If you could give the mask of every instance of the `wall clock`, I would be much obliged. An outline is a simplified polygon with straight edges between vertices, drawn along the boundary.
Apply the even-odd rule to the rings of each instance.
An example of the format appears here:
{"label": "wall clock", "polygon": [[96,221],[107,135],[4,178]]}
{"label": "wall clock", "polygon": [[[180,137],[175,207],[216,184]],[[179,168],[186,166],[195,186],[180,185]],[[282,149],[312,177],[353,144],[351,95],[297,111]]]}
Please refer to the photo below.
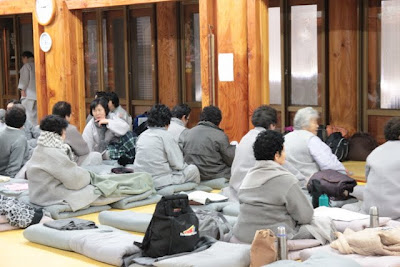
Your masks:
{"label": "wall clock", "polygon": [[50,35],[46,32],[43,32],[40,37],[39,43],[40,45],[40,47],[43,52],[47,52],[51,49],[52,45],[52,39]]}
{"label": "wall clock", "polygon": [[50,24],[54,17],[55,16],[56,6],[55,0],[36,0],[35,9],[35,13],[39,24],[45,26],[49,24]]}

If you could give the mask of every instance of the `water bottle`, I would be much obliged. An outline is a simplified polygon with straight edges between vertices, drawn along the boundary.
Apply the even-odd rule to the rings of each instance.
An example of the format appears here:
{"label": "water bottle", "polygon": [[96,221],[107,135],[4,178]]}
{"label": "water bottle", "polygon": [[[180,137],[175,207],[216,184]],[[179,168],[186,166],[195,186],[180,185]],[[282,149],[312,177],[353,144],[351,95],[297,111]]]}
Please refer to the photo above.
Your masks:
{"label": "water bottle", "polygon": [[374,228],[379,227],[379,215],[378,208],[376,206],[372,206],[369,211],[370,217],[370,228]]}
{"label": "water bottle", "polygon": [[286,230],[284,226],[281,226],[277,228],[278,250],[278,259],[281,260],[286,260],[288,259],[288,255],[287,240]]}
{"label": "water bottle", "polygon": [[327,195],[326,194],[322,194],[319,198],[319,206],[324,206],[329,207],[329,199]]}

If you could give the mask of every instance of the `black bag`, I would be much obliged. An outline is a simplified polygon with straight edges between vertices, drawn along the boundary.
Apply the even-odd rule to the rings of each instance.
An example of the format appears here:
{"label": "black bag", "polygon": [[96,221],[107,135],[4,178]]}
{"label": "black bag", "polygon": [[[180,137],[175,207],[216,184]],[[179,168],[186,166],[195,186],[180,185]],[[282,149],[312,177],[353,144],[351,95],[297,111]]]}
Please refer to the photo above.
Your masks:
{"label": "black bag", "polygon": [[343,161],[346,160],[348,153],[348,140],[344,138],[340,132],[334,132],[326,139],[326,143],[331,149],[333,154],[335,154],[339,160],[339,161]]}
{"label": "black bag", "polygon": [[354,188],[358,184],[355,180],[351,178],[346,175],[333,170],[324,170],[318,172],[311,176],[308,182],[307,187],[308,191],[312,197],[312,203],[314,208],[318,207],[318,203],[319,197],[323,194],[327,194],[327,196],[336,200],[346,200],[352,197],[348,194],[352,193]]}
{"label": "black bag", "polygon": [[143,255],[154,258],[186,252],[193,251],[199,239],[198,226],[199,228],[199,222],[197,217],[189,205],[188,196],[183,194],[179,195],[164,196],[157,204],[151,221],[147,229],[142,243],[134,243],[142,249]]}

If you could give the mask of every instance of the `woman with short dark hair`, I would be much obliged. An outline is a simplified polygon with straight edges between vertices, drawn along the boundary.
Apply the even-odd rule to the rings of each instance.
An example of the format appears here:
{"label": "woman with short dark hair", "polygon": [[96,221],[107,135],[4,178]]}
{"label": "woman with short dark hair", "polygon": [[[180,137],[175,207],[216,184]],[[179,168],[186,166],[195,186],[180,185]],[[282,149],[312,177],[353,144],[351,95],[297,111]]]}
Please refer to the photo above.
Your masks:
{"label": "woman with short dark hair", "polygon": [[161,104],[155,104],[150,110],[148,114],[148,129],[141,134],[137,142],[136,150],[137,154],[134,163],[134,168],[135,172],[146,172],[152,175],[155,188],[160,189],[166,186],[191,182],[200,183],[200,178],[199,171],[197,167],[193,165],[189,165],[185,163],[182,152],[172,135],[167,131],[172,116],[169,108]]}
{"label": "woman with short dark hair", "polygon": [[90,151],[95,151],[103,154],[103,159],[114,159],[116,160],[123,156],[133,160],[135,153],[135,144],[133,135],[129,130],[129,125],[122,119],[110,113],[107,99],[103,97],[98,97],[91,102],[90,107],[90,113],[93,117],[86,126],[83,132],[83,138],[89,146]]}
{"label": "woman with short dark hair", "polygon": [[400,117],[394,117],[388,121],[384,128],[384,134],[387,142],[381,145],[372,151],[367,158],[366,163],[366,176],[367,182],[363,196],[364,200],[362,208],[365,213],[368,213],[371,206],[377,206],[379,209],[379,215],[385,217],[389,217],[395,220],[400,220],[400,199],[398,196],[400,189],[400,180],[398,176],[400,172],[400,159],[399,155],[400,147]]}
{"label": "woman with short dark hair", "polygon": [[254,144],[253,149],[256,160],[255,166],[249,170],[242,183],[239,190],[238,196],[240,203],[240,211],[237,224],[235,226],[233,232],[235,238],[244,243],[251,243],[257,230],[266,229],[270,229],[276,233],[278,226],[285,226],[289,240],[295,238],[300,225],[311,223],[313,215],[313,208],[302,191],[295,176],[281,166],[285,161],[284,140],[282,134],[272,130],[267,130],[259,133]]}
{"label": "woman with short dark hair", "polygon": [[29,184],[29,192],[30,202],[42,206],[47,206],[59,204],[68,204],[74,212],[87,206],[100,196],[94,193],[94,187],[90,184],[91,178],[89,172],[79,167],[74,161],[74,157],[70,147],[64,143],[66,129],[68,125],[66,120],[56,115],[48,115],[40,122],[41,133],[38,139],[37,146],[30,160],[27,164],[26,174]]}

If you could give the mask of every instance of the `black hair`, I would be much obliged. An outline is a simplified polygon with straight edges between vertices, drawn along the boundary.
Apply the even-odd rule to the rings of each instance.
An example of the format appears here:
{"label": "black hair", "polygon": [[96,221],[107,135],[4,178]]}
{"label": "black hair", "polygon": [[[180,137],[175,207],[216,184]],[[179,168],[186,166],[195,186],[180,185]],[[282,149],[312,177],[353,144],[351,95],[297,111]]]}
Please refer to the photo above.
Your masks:
{"label": "black hair", "polygon": [[48,115],[41,120],[40,125],[40,129],[44,131],[53,132],[59,134],[61,137],[63,130],[65,130],[68,126],[68,122],[63,118],[57,115]]}
{"label": "black hair", "polygon": [[170,109],[166,106],[162,104],[157,104],[152,107],[148,113],[148,118],[147,123],[149,127],[164,127],[170,124],[170,122],[172,115]]}
{"label": "black hair", "polygon": [[99,105],[101,105],[104,109],[107,117],[108,113],[109,115],[108,99],[104,97],[98,97],[91,102],[90,107],[90,115],[94,116],[93,115],[92,111]]}
{"label": "black hair", "polygon": [[190,115],[191,109],[187,104],[179,104],[181,105],[177,105],[172,109],[171,114],[172,112],[172,117],[179,118],[177,119],[182,119],[183,116],[186,116],[186,120],[189,115]]}
{"label": "black hair", "polygon": [[6,111],[5,118],[5,122],[7,126],[16,128],[20,128],[25,124],[26,120],[26,112],[22,109],[18,107],[14,107],[14,105],[10,110]]}
{"label": "black hair", "polygon": [[21,101],[20,100],[12,99],[8,101],[7,100],[7,105],[11,103],[14,104],[21,104]]}
{"label": "black hair", "polygon": [[53,106],[52,113],[53,115],[57,115],[63,118],[67,118],[66,117],[71,115],[71,105],[67,102],[63,101],[59,101]]}
{"label": "black hair", "polygon": [[257,160],[274,160],[275,155],[278,151],[279,155],[280,155],[283,149],[284,142],[284,138],[282,134],[276,131],[271,130],[267,130],[259,133],[253,146],[254,155]]}
{"label": "black hair", "polygon": [[32,52],[28,51],[24,51],[21,55],[21,57],[34,58],[34,54]]}
{"label": "black hair", "polygon": [[200,121],[207,121],[211,122],[217,126],[219,126],[220,123],[222,119],[222,115],[221,111],[218,107],[210,105],[211,106],[204,107],[200,115]]}
{"label": "black hair", "polygon": [[395,140],[399,140],[400,138],[400,117],[393,117],[387,122],[384,128],[384,135],[386,140],[388,141]]}
{"label": "black hair", "polygon": [[109,97],[107,92],[103,91],[96,91],[95,95],[97,99],[98,98],[103,97],[107,99],[108,101],[109,99]]}
{"label": "black hair", "polygon": [[266,105],[261,105],[263,106],[258,107],[253,113],[251,120],[253,125],[256,127],[262,127],[266,129],[270,129],[270,125],[274,125],[277,124],[277,113],[275,109],[271,107]]}
{"label": "black hair", "polygon": [[118,95],[114,92],[110,92],[109,94],[108,92],[108,96],[109,102],[110,100],[113,104],[116,109],[120,104],[119,103],[119,99]]}

